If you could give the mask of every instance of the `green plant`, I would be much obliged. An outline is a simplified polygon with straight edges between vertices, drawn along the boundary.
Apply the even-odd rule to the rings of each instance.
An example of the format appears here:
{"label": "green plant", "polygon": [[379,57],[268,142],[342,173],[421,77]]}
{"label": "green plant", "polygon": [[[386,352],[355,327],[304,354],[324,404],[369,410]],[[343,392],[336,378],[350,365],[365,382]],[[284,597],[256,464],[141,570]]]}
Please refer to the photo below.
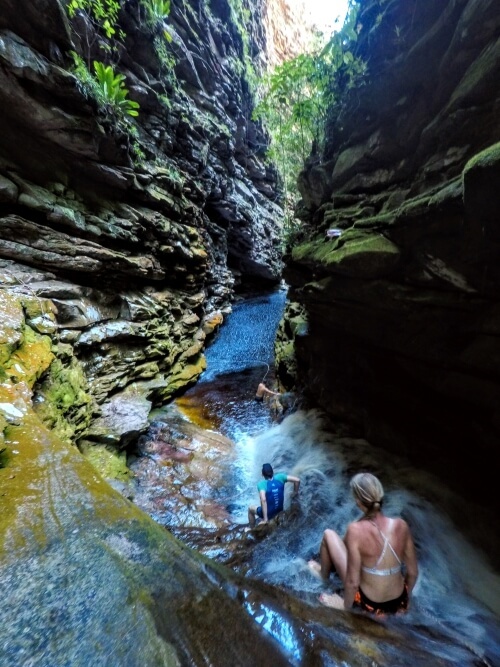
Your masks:
{"label": "green plant", "polygon": [[[160,63],[163,73],[170,77],[172,73],[175,62],[173,55],[168,51],[166,43],[171,41],[171,36],[166,32],[163,36],[156,35],[153,40],[154,47]],[[168,38],[164,36],[169,35]]]}
{"label": "green plant", "polygon": [[70,51],[70,55],[73,60],[73,73],[75,74],[78,84],[78,86],[85,97],[97,97],[96,90],[96,83],[95,79],[89,71],[85,62],[75,51]]}
{"label": "green plant", "polygon": [[[116,74],[111,66],[98,61],[94,61],[94,76],[90,73],[84,61],[75,51],[69,52],[73,59],[74,65],[73,70],[81,90],[86,97],[93,97],[103,109],[109,107],[121,117],[124,115],[137,116],[140,105],[136,102],[127,98],[128,90],[124,84],[125,76],[121,74]],[[129,134],[133,133],[134,126],[130,126]]]}
{"label": "green plant", "polygon": [[138,110],[141,106],[136,102],[127,98],[129,92],[124,83],[126,77],[121,74],[116,74],[111,66],[98,61],[93,61],[96,79],[98,86],[100,100],[107,104],[120,113],[126,114],[130,116],[138,116]]}
{"label": "green plant", "polygon": [[134,159],[135,165],[139,165],[145,162],[146,159],[146,155],[142,149],[140,143],[136,139],[132,139],[130,146]]}
{"label": "green plant", "polygon": [[169,16],[170,10],[170,0],[145,0],[145,5],[149,13],[150,17],[153,21],[163,21]]}
{"label": "green plant", "polygon": [[[95,26],[103,30],[108,39],[116,38],[117,34],[117,25],[120,8],[120,2],[117,0],[70,0],[66,5],[69,17],[73,18],[77,12],[81,11],[89,17]],[[118,30],[118,35],[121,39],[125,34]]]}
{"label": "green plant", "polygon": [[238,76],[244,76],[251,90],[255,88],[257,78],[251,53],[251,40],[255,31],[254,20],[254,15],[250,9],[244,6],[245,0],[228,0],[231,11],[231,17],[232,21],[236,27],[241,41],[241,49],[238,55],[239,59],[233,60],[233,65]]}
{"label": "green plant", "polygon": [[296,231],[293,210],[297,197],[295,193],[298,174],[313,151],[318,152],[323,148],[325,119],[336,109],[340,107],[345,90],[361,83],[367,67],[361,59],[356,57],[353,48],[357,40],[356,20],[357,16],[357,5],[353,1],[342,30],[333,34],[325,46],[310,53],[302,54],[291,60],[283,63],[265,78],[258,92],[260,99],[254,111],[254,118],[261,118],[269,132],[271,139],[269,158],[277,164],[284,186],[285,226],[289,228],[293,236]]}

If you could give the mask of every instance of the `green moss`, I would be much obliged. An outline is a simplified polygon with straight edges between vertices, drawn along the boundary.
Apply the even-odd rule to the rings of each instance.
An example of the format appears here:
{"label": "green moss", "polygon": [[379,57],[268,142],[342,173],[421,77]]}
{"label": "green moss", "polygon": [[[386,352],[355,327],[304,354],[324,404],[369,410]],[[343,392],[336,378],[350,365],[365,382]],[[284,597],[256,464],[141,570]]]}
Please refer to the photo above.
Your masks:
{"label": "green moss", "polygon": [[203,354],[198,354],[191,362],[187,364],[183,361],[177,362],[172,368],[168,378],[168,385],[160,389],[158,393],[162,400],[166,400],[172,397],[180,390],[190,385],[196,381],[199,376],[206,368],[206,360]]}
{"label": "green moss", "polygon": [[375,229],[378,228],[387,227],[395,223],[396,219],[395,210],[390,212],[382,213],[377,215],[359,219],[355,222],[354,227],[358,229],[365,228]]}
{"label": "green moss", "polygon": [[[316,240],[318,241],[311,241],[295,246],[292,250],[292,259],[295,261],[308,261],[306,260],[311,259],[315,256],[316,250],[325,242]],[[334,242],[328,242],[328,246],[336,245],[336,241]]]}
{"label": "green moss", "polygon": [[13,352],[20,343],[22,337],[21,332],[24,320],[23,311],[19,300],[4,290],[0,290],[0,369],[4,370],[4,366],[10,358]]}
{"label": "green moss", "polygon": [[120,452],[114,448],[102,444],[92,443],[85,441],[79,444],[80,451],[104,479],[114,479],[122,481],[128,481],[132,475],[131,471],[127,467],[125,451]]}
{"label": "green moss", "polygon": [[0,412],[0,468],[5,467],[6,463],[6,454],[4,445],[5,443],[5,437],[4,433],[7,427],[7,422],[3,415]]}
{"label": "green moss", "polygon": [[478,169],[489,168],[500,163],[500,143],[496,143],[472,157],[466,164],[463,171],[464,178],[471,170]]}
{"label": "green moss", "polygon": [[342,273],[355,274],[366,276],[377,275],[391,268],[399,257],[399,248],[382,234],[374,233],[369,234],[353,228],[344,233],[339,239],[331,240],[318,240],[297,246],[292,252],[293,260],[317,266]]}
{"label": "green moss", "polygon": [[8,360],[3,366],[7,376],[15,382],[25,381],[31,388],[39,377],[48,369],[54,358],[52,351],[52,342],[50,337],[36,333],[31,327],[24,325],[22,332],[22,341],[20,346],[13,352]]}
{"label": "green moss", "polygon": [[[100,479],[96,472],[74,447],[69,447],[44,425],[29,405],[29,393],[22,383],[15,385],[0,385],[0,403],[21,404],[23,416],[16,425],[9,425],[5,432],[5,444],[9,458],[8,471],[4,471],[0,479],[3,495],[0,516],[0,545],[8,545],[11,551],[33,538],[39,545],[45,545],[48,538],[46,532],[47,526],[46,513],[50,510],[55,516],[59,510],[51,506],[52,498],[51,493],[42,493],[47,487],[49,474],[56,480],[58,475],[65,479],[79,477],[82,488],[93,497],[95,514],[106,522],[117,521],[144,520],[144,515],[130,503],[124,506],[122,498]],[[19,520],[18,507],[24,507],[30,523],[30,530],[12,532],[12,528],[23,524]]]}
{"label": "green moss", "polygon": [[93,409],[93,400],[88,391],[87,379],[79,362],[73,357],[65,364],[59,359],[55,359],[52,364],[42,383],[37,388],[37,400],[35,408],[37,414],[47,426],[55,431],[58,437],[67,443],[73,442],[76,437],[88,428],[91,420]]}
{"label": "green moss", "polygon": [[26,322],[40,334],[51,334],[55,333],[57,329],[53,303],[49,300],[36,297],[27,297],[23,296],[21,302],[25,312]]}

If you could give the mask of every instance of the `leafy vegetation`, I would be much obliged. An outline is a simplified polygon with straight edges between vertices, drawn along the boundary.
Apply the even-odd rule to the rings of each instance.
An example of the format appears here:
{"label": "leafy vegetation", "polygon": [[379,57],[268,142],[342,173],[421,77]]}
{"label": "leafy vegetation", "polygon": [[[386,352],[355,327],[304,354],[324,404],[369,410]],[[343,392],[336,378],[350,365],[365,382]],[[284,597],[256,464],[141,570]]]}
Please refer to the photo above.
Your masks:
{"label": "leafy vegetation", "polygon": [[252,11],[245,5],[245,0],[229,0],[229,4],[231,11],[231,18],[237,29],[241,39],[242,53],[239,54],[239,58],[233,63],[238,74],[245,78],[251,89],[256,87],[257,78],[251,53],[250,38],[254,28],[254,19]]}
{"label": "leafy vegetation", "polygon": [[[73,20],[82,13],[93,28],[93,33],[81,35],[83,55],[71,52],[74,63],[74,71],[82,91],[86,96],[95,98],[103,112],[116,116],[118,121],[126,117],[138,117],[139,104],[128,97],[129,92],[125,85],[125,75],[116,72],[113,60],[117,58],[117,42],[125,40],[126,34],[119,26],[120,0],[68,0],[66,6],[69,17]],[[165,48],[165,43],[172,40],[169,34],[164,28],[163,23],[170,13],[170,0],[140,0],[140,4],[145,12],[147,19],[145,23],[153,34],[153,39],[160,63],[164,69],[172,70],[174,62],[172,57]],[[93,70],[90,63],[93,44],[98,40],[99,48],[105,52],[104,62],[93,60]]]}
{"label": "leafy vegetation", "polygon": [[116,74],[110,65],[107,66],[100,62],[94,60],[94,66],[99,92],[99,96],[105,104],[110,104],[117,112],[127,114],[131,116],[138,116],[138,112],[139,104],[136,102],[127,98],[128,90],[125,86],[124,82],[126,77],[121,74]]}
{"label": "leafy vegetation", "polygon": [[83,93],[88,97],[93,97],[97,102],[103,111],[113,114],[120,120],[126,115],[135,117],[139,114],[138,110],[140,105],[127,97],[129,92],[125,85],[126,76],[120,74],[116,74],[112,66],[98,61],[93,61],[94,75],[90,73],[83,59],[74,52],[70,52],[74,62],[74,72],[78,80]]}
{"label": "leafy vegetation", "polygon": [[103,30],[108,39],[117,38],[123,39],[124,35],[123,31],[118,29],[118,17],[120,9],[120,2],[117,0],[70,0],[67,4],[67,10],[71,19],[79,12],[86,14],[95,26]]}
{"label": "leafy vegetation", "polygon": [[[146,157],[139,141],[137,129],[133,124],[131,119],[138,116],[140,105],[129,97],[129,91],[126,86],[126,77],[117,71],[120,54],[127,36],[120,26],[120,14],[124,0],[66,0],[66,9],[77,37],[78,52],[71,52],[74,64],[73,71],[77,79],[79,88],[86,97],[94,99],[97,103],[101,113],[106,115],[110,122],[129,136],[130,141],[129,145],[134,161],[141,162]],[[160,74],[163,78],[170,79],[170,88],[176,82],[173,74],[174,58],[166,46],[172,39],[165,22],[170,13],[171,0],[140,0],[135,6],[136,18],[150,35],[158,58]],[[102,58],[95,60],[96,46],[102,51]],[[82,19],[86,28],[82,30]]]}
{"label": "leafy vegetation", "polygon": [[355,0],[351,0],[349,11],[342,30],[333,34],[326,45],[281,64],[265,79],[259,92],[260,100],[255,109],[254,117],[262,119],[271,136],[271,146],[268,157],[276,163],[284,184],[285,206],[285,224],[288,234],[293,233],[297,225],[293,212],[296,204],[296,186],[298,174],[311,154],[320,152],[323,147],[324,127],[327,116],[341,105],[343,95],[347,89],[360,84],[366,72],[366,64],[355,55],[354,49],[358,36],[356,25],[358,7]]}
{"label": "leafy vegetation", "polygon": [[149,12],[150,16],[153,21],[163,21],[169,16],[170,10],[170,0],[145,0],[146,7]]}

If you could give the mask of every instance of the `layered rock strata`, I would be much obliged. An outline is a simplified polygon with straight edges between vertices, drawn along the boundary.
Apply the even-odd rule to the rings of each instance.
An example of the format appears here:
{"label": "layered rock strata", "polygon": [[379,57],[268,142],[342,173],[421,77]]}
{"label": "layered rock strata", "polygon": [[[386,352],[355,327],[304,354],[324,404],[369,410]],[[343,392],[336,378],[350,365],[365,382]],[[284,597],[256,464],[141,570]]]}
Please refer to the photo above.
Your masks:
{"label": "layered rock strata", "polygon": [[[66,408],[58,404],[68,423],[61,429],[69,435],[84,434],[92,440],[123,445],[125,433],[135,434],[148,411],[142,397],[132,410],[130,394],[147,398],[149,405],[166,400],[198,377],[204,367],[203,348],[206,337],[222,320],[236,289],[252,284],[271,286],[280,281],[281,264],[280,241],[281,216],[275,171],[264,162],[267,139],[261,128],[251,120],[252,100],[247,81],[257,52],[266,53],[258,6],[245,7],[222,0],[205,3],[172,3],[169,17],[152,19],[147,1],[124,1],[114,28],[117,39],[108,40],[90,13],[80,10],[70,21],[63,1],[49,0],[36,4],[6,0],[0,18],[0,288],[17,295],[24,313],[20,342],[29,330],[50,337],[54,361],[34,389],[45,402],[59,393],[61,369],[77,368],[87,411],[71,403],[75,396],[66,396]],[[140,104],[139,116],[118,119],[111,106],[96,103],[81,76],[82,63],[105,60],[110,49],[113,72],[125,75],[130,98]],[[134,413],[130,428],[111,416]],[[74,74],[74,62],[80,63],[80,75]],[[14,366],[8,356],[7,376]],[[91,432],[87,426],[98,418]]]}
{"label": "layered rock strata", "polygon": [[[358,19],[359,37],[357,52],[369,65],[364,85],[344,94],[343,106],[331,111],[325,155],[300,176],[304,230],[288,257],[286,277],[293,288],[291,295],[308,313],[299,327],[291,326],[280,342],[281,349],[294,337],[298,375],[312,396],[331,414],[352,420],[372,441],[433,469],[476,501],[498,503],[494,467],[490,466],[500,437],[500,300],[500,237],[498,233],[500,167],[499,92],[494,82],[500,78],[500,9],[495,1],[464,0],[423,4],[413,0],[396,0],[390,3],[362,0]],[[293,368],[288,347],[282,362],[284,368]]]}

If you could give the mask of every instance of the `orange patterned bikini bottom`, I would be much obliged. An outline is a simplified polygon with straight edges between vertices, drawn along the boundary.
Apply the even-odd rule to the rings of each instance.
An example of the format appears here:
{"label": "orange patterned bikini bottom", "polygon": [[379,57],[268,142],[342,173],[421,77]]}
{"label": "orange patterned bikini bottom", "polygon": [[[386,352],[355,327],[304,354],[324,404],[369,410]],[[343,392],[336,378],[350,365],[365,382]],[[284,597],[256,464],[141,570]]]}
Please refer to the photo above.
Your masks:
{"label": "orange patterned bikini bottom", "polygon": [[407,610],[409,601],[407,585],[405,584],[403,591],[399,597],[395,599],[383,602],[375,602],[371,600],[359,589],[354,598],[353,608],[357,608],[376,615],[404,613]]}

